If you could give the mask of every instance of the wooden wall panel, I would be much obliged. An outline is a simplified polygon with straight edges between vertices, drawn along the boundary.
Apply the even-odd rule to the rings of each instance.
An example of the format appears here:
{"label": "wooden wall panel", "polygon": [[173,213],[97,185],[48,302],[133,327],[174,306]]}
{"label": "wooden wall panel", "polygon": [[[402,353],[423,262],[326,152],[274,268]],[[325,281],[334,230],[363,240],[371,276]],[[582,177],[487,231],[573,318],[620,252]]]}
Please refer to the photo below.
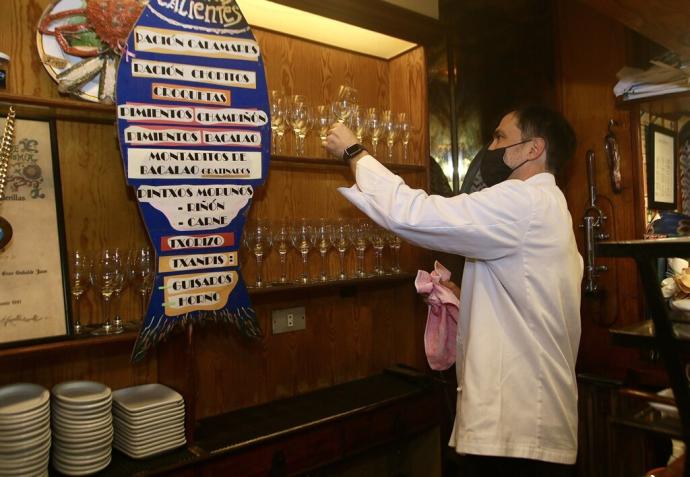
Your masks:
{"label": "wooden wall panel", "polygon": [[[572,217],[579,248],[584,257],[584,235],[580,227],[588,200],[585,152],[591,148],[596,154],[595,176],[599,195],[597,202],[608,217],[603,231],[610,234],[612,240],[637,239],[636,223],[639,213],[635,208],[638,179],[636,161],[637,157],[633,149],[633,139],[637,132],[633,126],[628,112],[616,109],[612,90],[616,80],[616,73],[626,62],[626,32],[622,25],[599,14],[584,4],[577,2],[559,1],[555,20],[558,39],[556,52],[559,59],[560,101],[563,113],[573,126],[578,138],[578,146],[574,160],[567,169],[565,191]],[[582,335],[578,367],[584,370],[625,369],[635,362],[635,351],[610,346],[608,328],[613,325],[624,325],[642,320],[636,265],[632,261],[618,259],[597,259],[597,264],[606,264],[610,270],[601,274],[600,285],[603,293],[597,296],[582,296]],[[610,118],[621,123],[616,129],[622,161],[622,192],[618,194],[612,192],[604,146],[604,140]]]}

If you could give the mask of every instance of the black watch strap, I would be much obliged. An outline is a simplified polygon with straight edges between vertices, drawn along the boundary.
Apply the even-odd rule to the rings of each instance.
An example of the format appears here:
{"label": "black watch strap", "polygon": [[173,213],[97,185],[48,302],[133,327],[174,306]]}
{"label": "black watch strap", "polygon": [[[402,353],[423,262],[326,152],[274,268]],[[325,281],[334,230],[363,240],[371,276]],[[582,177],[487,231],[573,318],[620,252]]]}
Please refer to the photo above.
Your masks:
{"label": "black watch strap", "polygon": [[356,156],[363,151],[366,151],[366,148],[362,144],[355,143],[344,150],[343,157],[343,161],[349,164],[350,161]]}

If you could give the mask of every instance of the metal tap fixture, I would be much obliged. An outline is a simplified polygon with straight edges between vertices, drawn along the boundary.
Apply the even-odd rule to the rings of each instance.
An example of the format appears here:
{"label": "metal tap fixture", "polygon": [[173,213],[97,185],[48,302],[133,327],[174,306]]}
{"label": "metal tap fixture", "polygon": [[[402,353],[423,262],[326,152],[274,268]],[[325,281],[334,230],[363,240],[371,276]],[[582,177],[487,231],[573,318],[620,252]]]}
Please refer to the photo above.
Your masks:
{"label": "metal tap fixture", "polygon": [[585,292],[589,294],[594,294],[600,289],[597,280],[601,272],[607,271],[607,266],[603,265],[595,265],[595,252],[596,242],[600,240],[604,240],[609,238],[609,234],[601,232],[604,223],[607,218],[602,211],[596,204],[596,199],[597,195],[594,171],[595,154],[593,150],[588,150],[586,154],[589,195],[589,200],[587,208],[585,209],[583,223],[580,227],[585,229],[585,251],[586,257],[585,270]]}

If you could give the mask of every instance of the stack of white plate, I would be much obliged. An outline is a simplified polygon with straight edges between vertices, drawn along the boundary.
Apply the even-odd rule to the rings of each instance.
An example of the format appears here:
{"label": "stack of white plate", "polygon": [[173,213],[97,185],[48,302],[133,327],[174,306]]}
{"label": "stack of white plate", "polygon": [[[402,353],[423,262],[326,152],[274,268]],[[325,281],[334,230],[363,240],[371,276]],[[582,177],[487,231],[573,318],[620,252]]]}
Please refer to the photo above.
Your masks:
{"label": "stack of white plate", "polygon": [[101,383],[89,381],[71,381],[61,383],[53,387],[52,415],[53,437],[53,466],[64,475],[89,475],[97,472],[108,466],[111,460],[113,432],[112,419],[112,393],[109,387]]}
{"label": "stack of white plate", "polygon": [[18,383],[0,387],[0,476],[47,476],[51,441],[49,393],[45,388],[35,384]]}
{"label": "stack of white plate", "polygon": [[131,457],[137,459],[153,456],[181,446],[186,444],[184,422],[185,413],[183,397],[175,391],[161,384],[147,384],[113,391],[113,419],[115,431],[114,447]]}

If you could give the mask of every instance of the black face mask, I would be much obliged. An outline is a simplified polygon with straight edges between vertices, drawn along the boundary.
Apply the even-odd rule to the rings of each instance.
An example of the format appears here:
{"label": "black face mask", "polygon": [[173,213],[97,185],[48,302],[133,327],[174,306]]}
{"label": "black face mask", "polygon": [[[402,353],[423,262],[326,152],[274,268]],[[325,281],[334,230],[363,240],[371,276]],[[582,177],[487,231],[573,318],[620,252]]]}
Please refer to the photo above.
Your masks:
{"label": "black face mask", "polygon": [[524,161],[516,167],[511,169],[508,165],[505,164],[504,158],[506,150],[511,147],[526,143],[532,139],[528,139],[505,147],[489,150],[487,149],[481,161],[480,166],[481,177],[489,188],[490,187],[504,181],[516,170],[529,160]]}

